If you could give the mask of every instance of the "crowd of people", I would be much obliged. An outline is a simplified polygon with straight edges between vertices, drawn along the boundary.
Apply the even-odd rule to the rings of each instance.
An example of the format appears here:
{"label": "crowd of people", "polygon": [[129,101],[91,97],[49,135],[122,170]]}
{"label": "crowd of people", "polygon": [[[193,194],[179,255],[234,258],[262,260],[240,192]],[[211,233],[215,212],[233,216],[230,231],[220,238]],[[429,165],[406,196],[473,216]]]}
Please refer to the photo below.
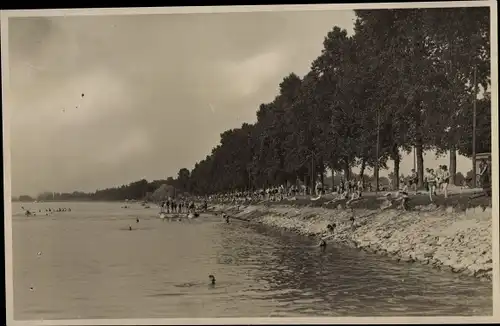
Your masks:
{"label": "crowd of people", "polygon": [[[300,196],[314,201],[325,195],[334,196],[328,203],[345,202],[347,207],[352,203],[363,199],[364,193],[374,191],[374,185],[370,182],[364,182],[360,176],[346,181],[342,176],[338,184],[330,188],[318,181],[313,189],[302,184],[273,186],[256,190],[236,191],[231,191],[203,196],[199,196],[189,199],[178,199],[170,198],[160,204],[163,213],[189,213],[197,209],[206,210],[209,203],[240,205],[256,204],[260,202],[279,202],[285,200],[296,200]],[[448,167],[442,164],[436,169],[426,168],[423,183],[424,189],[418,189],[419,180],[416,172],[413,168],[407,177],[401,176],[399,182],[399,189],[394,189],[390,183],[387,188],[378,190],[388,190],[382,198],[386,207],[392,206],[396,201],[400,202],[399,208],[407,209],[411,192],[415,195],[427,193],[432,203],[437,195],[443,195],[445,199],[449,197],[449,188],[451,177]],[[482,160],[479,177],[483,185],[489,183],[489,165]]]}
{"label": "crowd of people", "polygon": [[[42,209],[38,209],[38,213],[42,214],[45,213],[45,216],[48,216],[54,213],[65,212],[71,212],[71,208],[61,208],[53,209],[51,208],[47,208],[43,210]],[[24,212],[24,215],[28,217],[32,216],[36,216],[37,214],[36,210],[32,209],[25,208],[24,206],[21,206],[21,208]]]}
{"label": "crowd of people", "polygon": [[[178,199],[168,197],[170,198],[160,203],[161,212],[168,213],[166,214],[173,213],[194,213],[196,206],[194,201],[182,198]],[[205,200],[204,207],[206,209],[207,204]]]}
{"label": "crowd of people", "polygon": [[[346,201],[348,206],[348,204],[363,198],[363,193],[374,191],[374,186],[371,182],[365,183],[360,176],[349,180],[341,178],[339,183],[331,188],[326,187],[319,181],[315,184],[314,191],[310,187],[303,185],[282,185],[269,187],[256,190],[238,191],[231,191],[223,193],[214,194],[204,197],[196,197],[196,201],[207,201],[213,203],[222,203],[240,205],[255,203],[266,201],[275,202],[286,200],[296,200],[298,196],[304,196],[311,195],[310,199],[314,201],[326,194],[333,195],[333,199],[329,202],[342,201]],[[380,190],[387,190],[388,192],[383,198],[388,201],[400,200],[402,209],[407,207],[411,192],[415,195],[427,193],[431,202],[433,202],[435,197],[439,195],[443,195],[445,199],[449,197],[449,187],[451,180],[450,171],[446,165],[441,165],[436,169],[430,168],[426,168],[423,183],[423,189],[418,188],[419,180],[415,169],[412,169],[408,177],[401,176],[399,182],[399,189],[394,189],[392,183],[389,183],[388,187]],[[482,160],[479,177],[483,186],[489,182],[489,165]]]}

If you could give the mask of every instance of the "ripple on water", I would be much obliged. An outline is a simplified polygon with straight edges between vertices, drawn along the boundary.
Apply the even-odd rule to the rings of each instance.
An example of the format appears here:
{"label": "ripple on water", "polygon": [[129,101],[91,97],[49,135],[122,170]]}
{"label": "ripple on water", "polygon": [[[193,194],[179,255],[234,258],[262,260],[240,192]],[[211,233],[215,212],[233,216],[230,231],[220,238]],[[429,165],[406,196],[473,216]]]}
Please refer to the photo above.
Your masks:
{"label": "ripple on water", "polygon": [[178,292],[164,292],[160,293],[153,293],[146,296],[154,298],[159,297],[171,297],[182,296],[186,295],[186,293]]}
{"label": "ripple on water", "polygon": [[[204,220],[199,223],[168,223],[146,216],[152,214],[141,208],[136,211],[141,220],[137,226],[130,210],[120,214],[112,204],[88,204],[76,203],[71,205],[73,212],[39,220],[13,219],[15,319],[100,318],[192,317],[299,316],[483,315],[492,314],[492,293],[491,282],[485,282],[410,264],[401,264],[380,256],[336,246],[328,247],[324,252],[318,251],[316,240],[235,223],[228,226],[218,220]],[[216,287],[210,287],[206,277],[213,273],[217,279]],[[128,231],[129,222],[139,232],[121,233],[120,227]],[[30,284],[36,284],[36,292],[26,291]],[[38,251],[44,252],[41,257],[35,258]]]}
{"label": "ripple on water", "polygon": [[307,304],[305,305],[313,304],[324,301],[325,300],[321,298],[315,299],[316,298],[311,298],[309,299],[299,299],[293,300],[293,303],[298,304]]}

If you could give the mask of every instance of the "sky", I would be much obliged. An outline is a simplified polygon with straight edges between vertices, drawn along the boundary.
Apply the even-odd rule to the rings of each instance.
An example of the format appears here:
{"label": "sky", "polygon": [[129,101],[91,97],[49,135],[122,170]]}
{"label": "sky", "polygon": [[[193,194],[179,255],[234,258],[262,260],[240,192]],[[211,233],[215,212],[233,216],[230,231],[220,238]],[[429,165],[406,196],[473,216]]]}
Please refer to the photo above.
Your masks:
{"label": "sky", "polygon": [[[227,129],[239,127],[245,122],[254,122],[259,105],[274,100],[280,81],[292,71],[302,77],[309,70],[311,62],[320,54],[324,37],[336,25],[346,29],[351,34],[355,17],[353,11],[308,11],[98,16],[71,16],[8,18],[9,84],[11,128],[12,195],[24,194],[35,195],[44,191],[72,192],[76,190],[88,191],[126,184],[143,178],[151,180],[176,176],[179,169],[185,167],[191,169],[197,161],[203,159],[220,140],[220,134]],[[457,171],[468,172],[472,164],[465,157],[458,157]],[[449,163],[446,156],[434,162],[435,156],[431,153],[425,156],[426,164],[436,165]],[[413,166],[413,155],[403,158],[401,173],[408,173]]]}

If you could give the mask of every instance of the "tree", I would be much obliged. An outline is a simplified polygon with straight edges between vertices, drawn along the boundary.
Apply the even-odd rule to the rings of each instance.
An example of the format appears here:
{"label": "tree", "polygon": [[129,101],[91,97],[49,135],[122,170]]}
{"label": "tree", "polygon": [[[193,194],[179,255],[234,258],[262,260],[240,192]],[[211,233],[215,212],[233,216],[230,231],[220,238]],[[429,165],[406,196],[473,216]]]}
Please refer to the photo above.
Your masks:
{"label": "tree", "polygon": [[175,196],[176,192],[174,187],[170,185],[166,184],[163,184],[152,193],[151,198],[154,201],[158,203],[167,200],[168,198],[172,198]]}
{"label": "tree", "polygon": [[189,191],[189,184],[190,172],[187,168],[183,168],[179,170],[176,182],[178,187],[180,191],[185,192]]}
{"label": "tree", "polygon": [[[398,25],[398,12],[393,10],[377,10],[373,11],[356,11],[358,18],[355,25],[356,41],[359,45],[361,55],[364,68],[366,84],[365,88],[369,90],[365,97],[365,106],[369,111],[363,115],[367,117],[367,129],[375,131],[371,134],[366,132],[358,141],[362,144],[371,144],[371,164],[375,169],[375,174],[378,175],[378,168],[387,168],[386,164],[388,157],[394,161],[394,174],[399,175],[400,149],[408,153],[411,149],[411,140],[408,131],[413,127],[408,115],[408,104],[404,94],[404,90],[394,91],[400,89],[404,83],[403,72],[401,71],[407,63],[403,50],[398,48],[400,34],[395,32]],[[379,162],[376,162],[376,148],[377,130],[379,138]],[[370,148],[365,147],[363,154],[369,152]],[[395,180],[396,186],[399,186],[399,180]],[[379,123],[375,123],[378,119]]]}
{"label": "tree", "polygon": [[33,202],[34,200],[35,199],[28,195],[23,195],[19,196],[19,201],[22,202]]}
{"label": "tree", "polygon": [[317,76],[317,81],[314,86],[313,92],[309,92],[310,101],[315,112],[313,123],[317,124],[319,128],[317,137],[314,137],[316,147],[320,149],[321,156],[328,164],[332,170],[342,169],[346,177],[350,177],[350,169],[355,161],[357,154],[354,145],[359,128],[357,124],[357,114],[360,109],[360,103],[356,101],[357,97],[349,90],[353,88],[356,65],[355,46],[353,39],[347,36],[347,31],[335,26],[328,34],[323,42],[324,46],[321,54],[312,64],[312,76]]}
{"label": "tree", "polygon": [[[432,54],[433,66],[443,80],[440,90],[437,94],[439,100],[436,109],[442,110],[436,117],[443,120],[439,121],[442,127],[440,132],[436,134],[435,146],[440,153],[450,151],[450,170],[453,182],[455,181],[456,161],[456,153],[460,142],[464,142],[464,136],[470,140],[471,133],[464,133],[464,126],[469,124],[472,120],[471,108],[474,88],[473,79],[473,70],[476,69],[477,83],[487,90],[490,83],[490,44],[489,7],[477,7],[475,8],[446,8],[427,11],[427,22],[429,27],[427,31],[428,38],[432,40],[434,50]],[[487,120],[488,116],[483,116],[481,111],[477,118]]]}

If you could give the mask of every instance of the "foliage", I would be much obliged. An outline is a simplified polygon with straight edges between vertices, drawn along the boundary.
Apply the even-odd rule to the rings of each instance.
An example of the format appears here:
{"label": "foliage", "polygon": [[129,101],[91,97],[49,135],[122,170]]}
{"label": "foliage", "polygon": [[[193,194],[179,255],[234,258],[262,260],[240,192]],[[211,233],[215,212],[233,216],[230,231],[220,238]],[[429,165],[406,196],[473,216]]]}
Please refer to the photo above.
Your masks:
{"label": "foliage", "polygon": [[[258,188],[313,176],[322,175],[326,168],[343,172],[348,179],[351,165],[361,164],[363,171],[365,167],[387,168],[387,159],[395,161],[394,175],[399,175],[399,164],[401,153],[409,153],[414,146],[417,151],[417,169],[419,180],[423,180],[423,150],[435,149],[441,152],[454,148],[462,155],[471,156],[473,67],[477,70],[477,83],[486,89],[490,83],[489,42],[489,8],[469,8],[365,10],[356,11],[355,35],[349,36],[345,30],[335,26],[325,37],[321,54],[311,63],[311,71],[300,80],[294,73],[286,77],[280,85],[280,92],[274,101],[260,106],[252,133],[247,134],[248,153],[240,155],[242,142],[221,141],[222,148],[229,146],[230,150],[221,150],[212,153],[211,160],[220,161],[230,152],[232,165],[226,165],[223,175],[202,174],[203,164],[196,165],[192,173],[201,179],[224,178],[223,185],[214,185],[209,189],[193,188],[194,192],[202,194],[235,189],[231,182],[237,179],[245,158],[253,180],[239,183],[237,189]],[[478,153],[491,147],[490,111],[491,102],[487,92],[484,99],[477,101],[477,147]],[[400,178],[393,178],[396,186]],[[377,135],[379,143],[377,152]]]}

